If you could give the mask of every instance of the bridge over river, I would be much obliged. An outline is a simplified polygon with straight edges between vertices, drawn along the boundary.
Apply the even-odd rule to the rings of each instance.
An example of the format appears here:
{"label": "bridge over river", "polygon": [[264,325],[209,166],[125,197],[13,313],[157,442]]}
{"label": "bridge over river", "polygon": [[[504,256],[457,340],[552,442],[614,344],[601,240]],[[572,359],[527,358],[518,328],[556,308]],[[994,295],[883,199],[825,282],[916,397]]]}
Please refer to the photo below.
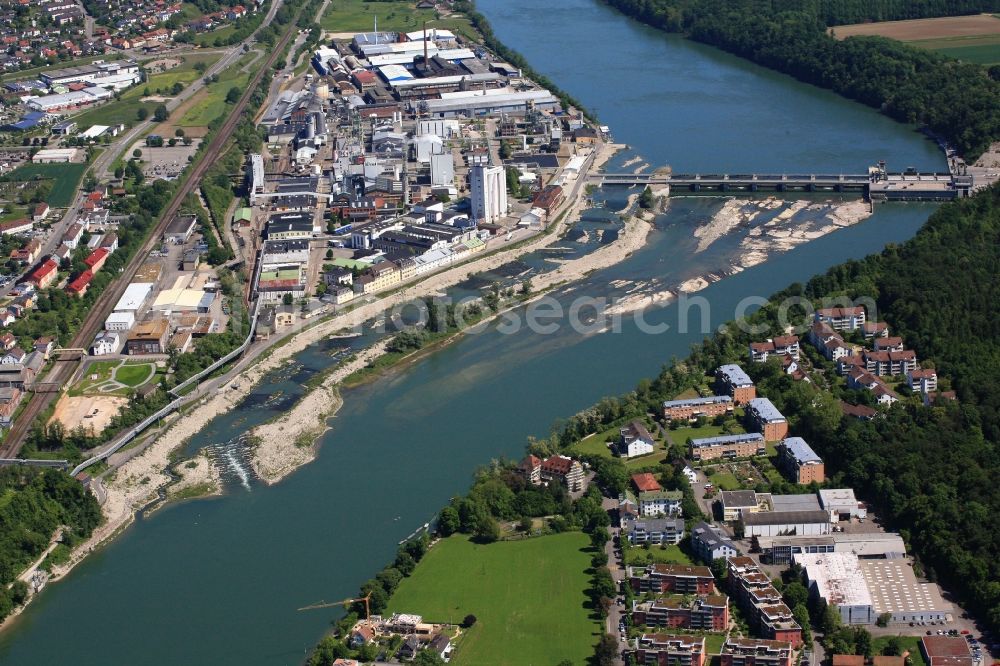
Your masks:
{"label": "bridge over river", "polygon": [[697,194],[721,196],[735,196],[760,192],[777,192],[856,193],[873,201],[943,201],[968,196],[973,184],[972,176],[943,172],[921,173],[911,170],[900,173],[887,172],[879,167],[870,167],[868,174],[675,174],[658,171],[650,173],[595,173],[589,178],[601,185],[649,186],[655,188],[668,187],[671,197]]}

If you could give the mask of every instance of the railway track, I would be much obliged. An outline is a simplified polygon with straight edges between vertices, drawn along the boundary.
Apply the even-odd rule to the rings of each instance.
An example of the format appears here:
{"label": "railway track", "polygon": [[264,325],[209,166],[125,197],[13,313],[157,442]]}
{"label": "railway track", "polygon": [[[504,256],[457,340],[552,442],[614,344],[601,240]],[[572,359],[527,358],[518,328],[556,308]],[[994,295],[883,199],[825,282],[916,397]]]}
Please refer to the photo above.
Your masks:
{"label": "railway track", "polygon": [[[251,96],[258,86],[265,72],[269,70],[297,30],[296,22],[293,20],[266,60],[258,69],[223,124],[211,139],[207,148],[175,194],[141,247],[133,256],[120,276],[110,284],[98,298],[69,346],[77,348],[87,348],[141,265],[156,245],[170,221],[178,212],[184,200],[200,183],[206,171],[219,157],[238,124]],[[19,453],[25,438],[36,420],[61,393],[35,393],[30,396],[27,406],[15,422],[0,450],[0,458],[14,458]],[[71,377],[81,360],[57,360],[46,377],[46,382],[56,382],[63,386]]]}

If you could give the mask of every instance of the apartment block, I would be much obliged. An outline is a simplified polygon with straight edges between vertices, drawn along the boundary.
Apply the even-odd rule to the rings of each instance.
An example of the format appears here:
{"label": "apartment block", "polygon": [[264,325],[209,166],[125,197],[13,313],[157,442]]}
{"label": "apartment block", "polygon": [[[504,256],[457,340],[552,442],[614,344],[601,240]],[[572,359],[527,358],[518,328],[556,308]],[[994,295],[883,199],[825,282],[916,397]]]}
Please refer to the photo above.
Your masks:
{"label": "apartment block", "polygon": [[673,595],[639,603],[633,602],[632,617],[633,625],[663,628],[678,628],[722,632],[727,630],[729,622],[729,598],[724,595],[700,595],[692,599],[684,595]]}
{"label": "apartment block", "polygon": [[640,568],[630,566],[627,573],[630,585],[635,592],[671,593],[708,595],[714,591],[714,577],[709,566],[694,566],[656,563]]}
{"label": "apartment block", "polygon": [[728,364],[719,367],[716,371],[716,389],[719,394],[730,396],[736,405],[745,405],[756,397],[756,388],[752,381],[739,365],[733,364]]}

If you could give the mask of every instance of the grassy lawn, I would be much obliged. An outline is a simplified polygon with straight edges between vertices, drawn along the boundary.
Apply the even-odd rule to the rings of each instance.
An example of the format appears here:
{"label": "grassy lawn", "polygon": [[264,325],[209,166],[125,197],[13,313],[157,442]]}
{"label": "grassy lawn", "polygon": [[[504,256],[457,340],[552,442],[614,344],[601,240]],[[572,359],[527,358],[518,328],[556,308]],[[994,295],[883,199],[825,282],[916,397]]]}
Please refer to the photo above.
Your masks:
{"label": "grassy lawn", "polygon": [[689,565],[697,564],[677,545],[670,545],[664,548],[659,546],[651,546],[648,550],[641,546],[631,546],[625,553],[625,561],[627,566],[639,566],[651,563],[665,563]]}
{"label": "grassy lawn", "polygon": [[478,545],[461,536],[454,536],[440,542],[431,549],[410,577],[403,580],[390,601],[390,612],[419,613],[429,622],[459,623],[466,614],[475,614],[478,622],[459,642],[451,662],[457,666],[486,663],[496,665],[555,664],[565,659],[582,665],[590,656],[602,627],[590,616],[585,591],[590,583],[586,570],[589,566],[588,538],[581,533],[573,532],[517,541]]}
{"label": "grassy lawn", "polygon": [[143,96],[146,88],[155,96],[157,89],[161,90],[162,95],[171,96],[170,90],[175,83],[180,83],[186,86],[195,81],[203,75],[195,67],[197,63],[204,63],[206,67],[210,66],[220,58],[219,54],[204,53],[187,55],[180,57],[184,61],[181,65],[165,71],[150,75],[145,83],[140,83],[121,94],[121,100],[137,100]]}
{"label": "grassy lawn", "polygon": [[574,452],[581,455],[585,454],[598,455],[606,457],[612,457],[610,450],[607,445],[608,440],[616,439],[619,435],[620,427],[614,427],[602,432],[591,435],[578,442],[569,448]]}
{"label": "grassy lawn", "polygon": [[709,633],[705,635],[705,648],[707,654],[720,654],[725,641],[726,635],[721,633]]}
{"label": "grassy lawn", "polygon": [[700,397],[698,391],[694,388],[689,388],[677,395],[672,398],[674,400],[679,400],[692,399]]}
{"label": "grassy lawn", "polygon": [[24,181],[36,179],[52,180],[52,189],[47,202],[52,206],[59,208],[66,208],[72,203],[77,188],[88,165],[84,163],[60,164],[32,164],[21,165],[6,176],[4,180],[19,181]]}
{"label": "grassy lawn", "polygon": [[[921,652],[919,636],[896,636],[904,652],[909,651],[909,657],[911,666],[928,666]],[[887,636],[874,638],[872,643],[873,647],[873,654],[881,654],[886,645],[891,637]]]}
{"label": "grassy lawn", "polygon": [[155,375],[156,371],[155,365],[151,364],[123,365],[114,371],[114,379],[124,384],[133,388],[140,386],[145,383]]}
{"label": "grassy lawn", "polygon": [[82,395],[87,389],[110,380],[113,376],[114,368],[118,366],[122,361],[97,361],[89,365],[83,375],[83,379],[70,391],[70,394]]}
{"label": "grassy lawn", "polygon": [[220,39],[224,42],[235,32],[235,25],[227,25],[219,29],[197,35],[194,42],[203,47],[210,46],[214,46],[215,42]]}
{"label": "grassy lawn", "polygon": [[[131,389],[141,386],[154,379],[157,375],[157,369],[154,363],[144,362],[133,363],[128,361],[115,360],[111,361],[98,361],[91,364],[87,369],[82,379],[68,391],[71,396],[78,396],[90,394],[127,396]],[[100,390],[101,386],[113,380],[125,385],[114,390]]]}
{"label": "grassy lawn", "polygon": [[720,490],[739,490],[743,488],[742,485],[731,472],[726,471],[724,472],[717,472],[708,478],[710,483]]}
{"label": "grassy lawn", "polygon": [[196,94],[184,114],[176,123],[180,127],[205,127],[213,120],[227,112],[229,108],[225,101],[226,96],[230,88],[234,87],[244,91],[251,75],[250,71],[245,73],[240,71],[243,66],[255,58],[255,54],[247,53],[235,64],[226,69],[219,77],[219,81],[203,89]]}
{"label": "grassy lawn", "polygon": [[[395,1],[379,2],[365,2],[361,0],[332,0],[320,23],[324,30],[336,32],[353,32],[372,31],[377,16],[379,30],[408,32],[420,29],[423,21],[431,21],[436,19],[436,12],[432,10],[416,10],[414,2]],[[451,28],[451,20],[434,22],[435,26]]]}
{"label": "grassy lawn", "polygon": [[138,122],[137,112],[141,108],[145,108],[150,118],[158,104],[151,102],[142,102],[136,99],[117,100],[88,110],[72,118],[82,129],[97,124],[105,125],[124,124],[131,126]]}

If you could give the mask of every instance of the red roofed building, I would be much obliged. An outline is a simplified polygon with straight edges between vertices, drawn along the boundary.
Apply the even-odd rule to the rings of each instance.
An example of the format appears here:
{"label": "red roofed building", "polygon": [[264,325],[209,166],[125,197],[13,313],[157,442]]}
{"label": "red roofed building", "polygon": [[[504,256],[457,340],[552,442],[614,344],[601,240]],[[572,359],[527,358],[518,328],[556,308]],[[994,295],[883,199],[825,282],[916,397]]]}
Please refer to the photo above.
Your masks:
{"label": "red roofed building", "polygon": [[654,492],[662,490],[661,486],[658,482],[653,474],[648,472],[642,472],[644,473],[633,474],[631,478],[632,482],[635,487],[637,492]]}
{"label": "red roofed building", "polygon": [[27,281],[33,283],[39,289],[43,289],[47,287],[56,279],[58,272],[58,265],[50,259],[44,262],[29,275]]}
{"label": "red roofed building", "polygon": [[362,70],[354,73],[352,76],[354,82],[362,91],[370,89],[375,87],[377,83],[377,78],[374,73],[366,70]]}
{"label": "red roofed building", "polygon": [[543,481],[558,481],[565,484],[572,493],[583,489],[584,471],[580,462],[566,456],[558,455],[553,455],[541,463],[540,472]]}
{"label": "red roofed building", "polygon": [[963,637],[940,636],[934,635],[921,637],[921,650],[924,654],[929,666],[972,666],[974,662],[972,653],[967,640]]}
{"label": "red roofed building", "polygon": [[86,292],[94,276],[93,272],[89,269],[82,273],[67,286],[66,291],[71,294],[82,297]]}
{"label": "red roofed building", "polygon": [[518,471],[532,484],[537,485],[541,483],[541,470],[542,460],[534,455],[528,455],[518,464]]}
{"label": "red roofed building", "polygon": [[95,273],[101,269],[105,263],[110,253],[107,249],[102,247],[93,251],[84,261],[92,273]]}
{"label": "red roofed building", "polygon": [[558,185],[550,185],[541,190],[534,198],[532,202],[532,207],[544,209],[547,214],[552,214],[564,200],[563,188]]}

